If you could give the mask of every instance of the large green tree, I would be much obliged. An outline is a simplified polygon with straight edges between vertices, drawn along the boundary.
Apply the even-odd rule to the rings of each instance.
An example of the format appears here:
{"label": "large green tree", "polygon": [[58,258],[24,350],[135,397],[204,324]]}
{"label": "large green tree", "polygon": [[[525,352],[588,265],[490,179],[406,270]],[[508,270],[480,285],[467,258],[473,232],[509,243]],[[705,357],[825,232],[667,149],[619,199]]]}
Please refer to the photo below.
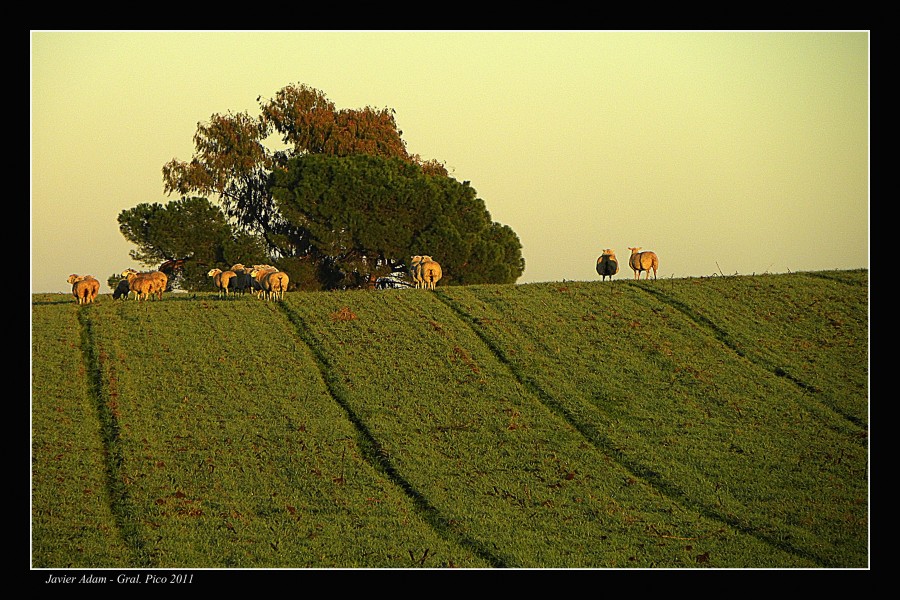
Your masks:
{"label": "large green tree", "polygon": [[[164,192],[218,198],[227,215],[242,230],[262,236],[273,262],[289,270],[293,280],[310,284],[305,287],[328,287],[352,285],[350,273],[373,273],[393,266],[395,249],[409,246],[401,239],[383,247],[387,262],[377,261],[378,269],[371,267],[371,243],[358,240],[351,250],[338,238],[347,234],[341,228],[325,233],[320,218],[331,224],[340,221],[330,212],[363,214],[354,207],[359,202],[344,184],[342,194],[323,194],[334,207],[317,209],[315,220],[286,214],[274,199],[271,175],[297,169],[296,158],[317,156],[347,158],[362,155],[398,161],[422,176],[432,176],[431,186],[451,188],[462,185],[449,176],[444,164],[408,152],[391,108],[337,109],[322,92],[302,84],[285,86],[272,99],[258,99],[261,114],[256,118],[247,113],[214,114],[207,123],[199,123],[194,139],[195,152],[191,161],[172,160],[163,167]],[[488,227],[462,225],[465,235],[458,231],[459,227],[437,222],[427,235],[430,246],[421,250],[437,257],[444,248],[461,256],[453,280],[459,284],[476,275],[494,281],[514,281],[524,269],[515,233],[499,224]],[[466,205],[460,218],[465,221],[471,204],[484,204],[472,193],[468,202],[456,194],[443,193],[447,202]],[[497,264],[479,266],[465,263],[502,255],[511,262],[506,269]],[[406,195],[410,203],[426,205],[430,200],[409,197],[408,191],[398,190],[397,195]],[[432,208],[431,214],[453,215],[451,206]],[[475,250],[479,242],[471,238],[473,230],[483,232],[482,248]],[[272,150],[268,145],[274,137],[281,141],[281,150]],[[510,247],[504,253],[494,247],[501,240]],[[365,269],[352,261],[366,260]],[[460,239],[451,237],[458,232]],[[440,238],[442,232],[450,237]]]}
{"label": "large green tree", "polygon": [[418,166],[398,158],[356,154],[347,156],[306,155],[289,160],[284,168],[273,172],[270,188],[278,210],[289,221],[302,224],[306,229],[311,250],[330,264],[332,279],[344,286],[355,287],[373,284],[377,277],[405,268],[412,254],[429,254],[441,263],[446,283],[512,283],[520,276],[524,268],[519,240],[511,229],[493,222],[484,203],[469,184],[441,175],[428,175]]}
{"label": "large green tree", "polygon": [[250,264],[262,262],[267,258],[265,247],[260,238],[244,231],[235,230],[221,209],[211,204],[206,198],[186,197],[166,204],[154,203],[142,203],[131,209],[122,211],[118,217],[119,228],[124,237],[137,247],[129,252],[132,259],[150,268],[158,268],[161,263],[176,259],[187,259],[173,279],[174,286],[187,290],[208,289],[211,284],[207,272],[214,267],[225,268],[239,262]]}

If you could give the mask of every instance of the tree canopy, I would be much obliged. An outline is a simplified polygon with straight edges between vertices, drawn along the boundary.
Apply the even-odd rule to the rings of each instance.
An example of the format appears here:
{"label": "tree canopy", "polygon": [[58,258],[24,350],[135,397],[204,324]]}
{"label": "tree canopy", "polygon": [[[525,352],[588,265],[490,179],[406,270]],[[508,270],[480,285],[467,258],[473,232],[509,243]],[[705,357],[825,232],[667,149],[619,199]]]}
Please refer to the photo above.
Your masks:
{"label": "tree canopy", "polygon": [[306,155],[289,160],[284,168],[273,172],[270,187],[277,209],[290,222],[302,224],[307,231],[311,251],[327,260],[334,278],[351,287],[373,283],[376,277],[406,268],[410,257],[417,254],[430,254],[441,263],[448,283],[512,283],[524,269],[519,240],[511,230],[493,222],[483,202],[470,185],[445,176],[425,174],[419,167],[399,159],[360,154],[346,156]]}
{"label": "tree canopy", "polygon": [[[256,118],[246,112],[214,114],[207,123],[199,123],[194,137],[195,153],[190,161],[173,160],[163,166],[164,192],[217,198],[226,216],[241,231],[261,237],[272,262],[304,272],[292,274],[292,280],[328,287],[361,285],[373,275],[404,265],[408,252],[430,254],[445,264],[448,282],[513,282],[525,270],[518,238],[510,228],[491,222],[483,203],[468,184],[455,181],[440,162],[409,153],[395,119],[395,110],[386,108],[339,109],[320,91],[302,84],[285,86],[270,99],[257,98],[261,112]],[[272,150],[267,145],[273,137],[279,139],[284,149]]]}
{"label": "tree canopy", "polygon": [[214,266],[230,265],[240,262],[251,264],[262,262],[267,258],[265,247],[260,237],[234,229],[221,209],[214,206],[205,198],[186,197],[163,205],[159,203],[142,203],[131,209],[122,211],[118,217],[120,231],[126,239],[138,247],[129,253],[132,259],[154,269],[167,260],[188,258],[173,284],[184,289],[206,289],[210,286],[207,272]]}

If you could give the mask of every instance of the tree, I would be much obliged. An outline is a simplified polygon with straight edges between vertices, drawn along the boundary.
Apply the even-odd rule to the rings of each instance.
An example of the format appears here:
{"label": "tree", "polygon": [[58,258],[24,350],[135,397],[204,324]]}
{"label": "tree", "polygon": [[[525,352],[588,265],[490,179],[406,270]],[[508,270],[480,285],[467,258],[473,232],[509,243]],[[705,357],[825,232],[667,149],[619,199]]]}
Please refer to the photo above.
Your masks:
{"label": "tree", "polygon": [[188,290],[208,289],[210,280],[206,274],[211,267],[226,268],[238,262],[253,264],[267,259],[264,245],[259,237],[249,233],[235,230],[224,213],[205,198],[195,197],[186,197],[163,205],[158,203],[144,203],[120,213],[118,217],[120,231],[126,239],[138,247],[129,253],[132,259],[150,268],[156,268],[165,261],[189,257],[172,286]]}
{"label": "tree", "polygon": [[[445,194],[454,185],[461,185],[450,177],[443,164],[409,153],[396,122],[394,109],[383,108],[339,109],[320,91],[302,84],[286,86],[268,100],[256,99],[260,104],[260,116],[255,118],[246,113],[213,114],[208,123],[199,123],[194,139],[195,153],[191,161],[172,160],[163,167],[165,193],[192,194],[217,198],[222,204],[226,215],[240,230],[261,236],[274,263],[292,265],[308,279],[315,278],[320,286],[350,285],[351,273],[372,275],[392,265],[364,254],[375,246],[393,261],[398,247],[407,245],[401,239],[390,243],[359,239],[350,244],[341,238],[348,234],[345,230],[324,231],[322,223],[336,223],[341,210],[364,215],[353,203],[363,202],[342,182],[343,195],[322,193],[338,205],[332,209],[320,207],[303,218],[285,214],[272,195],[271,177],[287,171],[298,159],[316,156],[343,158],[367,156],[396,161],[416,170],[417,176],[433,177],[427,187],[444,200],[459,203],[456,193]],[[456,227],[445,226],[442,232],[452,237],[441,241],[445,246],[470,259],[475,259],[473,233],[484,225],[479,221],[463,228],[467,233],[460,239],[452,238]],[[513,236],[493,237],[512,244],[506,257],[515,256],[518,239]],[[280,139],[284,149],[274,151],[265,145],[273,137]],[[380,230],[377,223],[369,222],[368,233],[357,232],[362,236],[371,236]],[[491,271],[486,266],[479,277],[497,277],[502,269]],[[482,202],[474,197],[474,189],[464,211],[472,211],[474,205]],[[425,199],[414,198],[406,191],[397,191],[413,203],[427,203]],[[399,227],[390,227],[393,236],[403,234]],[[521,274],[522,268],[516,265],[508,272]],[[463,261],[458,263],[461,277],[466,270]],[[430,212],[452,214],[444,207]],[[429,232],[436,241],[440,228]],[[469,273],[474,278],[475,266]]]}
{"label": "tree", "polygon": [[[408,154],[395,121],[393,110],[368,107],[355,110],[337,110],[322,92],[304,85],[289,85],[278,92],[272,100],[260,101],[261,115],[255,118],[246,113],[213,114],[208,123],[200,123],[194,136],[195,154],[192,160],[185,162],[174,159],[163,167],[164,189],[167,194],[214,196],[221,201],[226,212],[241,228],[261,234],[276,256],[305,256],[310,250],[305,229],[284,220],[277,212],[266,189],[267,176],[275,169],[282,168],[290,157],[311,154],[342,156],[358,153],[397,157],[414,164],[419,164],[431,172],[447,172],[437,161],[426,162]],[[288,149],[279,151],[270,150],[263,142],[276,134]]]}
{"label": "tree", "polygon": [[418,166],[400,159],[361,154],[344,156],[306,155],[289,160],[284,168],[273,172],[270,188],[278,210],[285,218],[306,228],[311,249],[329,265],[333,280],[347,287],[371,286],[377,277],[406,268],[410,256],[418,254],[430,254],[441,263],[447,283],[513,283],[525,269],[519,241],[511,229],[493,222],[483,202],[469,183],[438,175],[428,175]]}

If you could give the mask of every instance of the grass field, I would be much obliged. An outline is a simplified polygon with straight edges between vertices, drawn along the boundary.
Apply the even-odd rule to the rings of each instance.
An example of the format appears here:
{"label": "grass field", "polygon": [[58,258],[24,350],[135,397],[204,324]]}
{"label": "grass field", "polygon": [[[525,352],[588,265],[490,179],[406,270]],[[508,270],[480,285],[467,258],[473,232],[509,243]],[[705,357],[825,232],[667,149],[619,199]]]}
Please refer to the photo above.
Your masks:
{"label": "grass field", "polygon": [[225,300],[210,294],[168,294],[159,302],[114,301],[107,295],[84,307],[62,293],[32,296],[32,568],[356,568],[866,568],[869,563],[868,390],[868,274],[867,270],[641,281],[573,282],[366,292],[289,293],[283,302],[265,302],[249,296]]}

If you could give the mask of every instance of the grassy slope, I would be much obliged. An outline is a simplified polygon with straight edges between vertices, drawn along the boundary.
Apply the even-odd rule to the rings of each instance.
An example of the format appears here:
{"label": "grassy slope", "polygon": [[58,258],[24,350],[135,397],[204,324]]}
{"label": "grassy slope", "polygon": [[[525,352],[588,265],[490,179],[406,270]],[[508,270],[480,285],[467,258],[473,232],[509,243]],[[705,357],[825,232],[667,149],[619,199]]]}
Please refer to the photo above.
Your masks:
{"label": "grassy slope", "polygon": [[92,383],[86,374],[88,370],[81,348],[82,332],[77,310],[67,304],[47,311],[37,306],[32,319],[34,334],[32,341],[33,367],[32,424],[32,551],[36,566],[79,567],[127,564],[127,551],[120,539],[118,526],[110,507],[107,463],[102,435],[98,426],[98,407],[90,390]]}
{"label": "grassy slope", "polygon": [[[108,542],[88,541],[86,563],[95,566],[189,566],[808,567],[859,567],[867,565],[867,271],[744,277],[444,288],[433,294],[411,290],[289,295],[284,304],[170,296],[160,303],[101,303],[80,309],[69,299],[36,296],[34,310],[34,404],[33,566],[63,566],[67,533],[85,519],[53,520],[61,505],[85,503],[84,516],[105,519]],[[59,448],[78,436],[78,427],[102,433],[77,453],[82,478],[94,478],[102,492],[86,500],[74,488],[51,492],[47,474],[76,467],[53,464]],[[70,431],[49,424],[61,405],[67,415],[80,407]],[[37,368],[62,356],[68,361],[58,370]],[[73,378],[79,393],[66,391]]]}

